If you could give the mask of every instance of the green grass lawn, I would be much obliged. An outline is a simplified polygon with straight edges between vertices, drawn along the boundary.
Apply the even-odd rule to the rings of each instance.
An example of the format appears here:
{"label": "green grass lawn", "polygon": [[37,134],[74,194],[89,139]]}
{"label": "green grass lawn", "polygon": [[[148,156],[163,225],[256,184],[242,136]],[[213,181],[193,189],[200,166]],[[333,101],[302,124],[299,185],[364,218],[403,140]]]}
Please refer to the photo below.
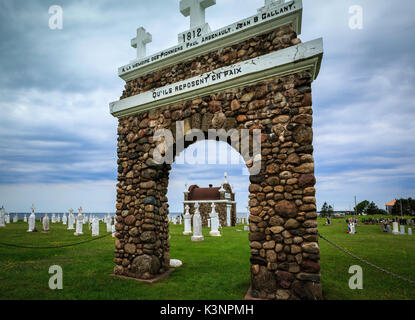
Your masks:
{"label": "green grass lawn", "polygon": [[[243,299],[250,284],[250,273],[248,232],[239,231],[243,226],[222,229],[222,238],[209,237],[209,229],[204,229],[205,242],[190,242],[190,236],[181,235],[183,227],[171,225],[171,257],[183,261],[184,265],[174,271],[170,278],[151,285],[131,280],[121,279],[110,276],[113,269],[114,238],[109,237],[75,247],[43,250],[21,249],[0,246],[0,299],[179,299]],[[323,293],[326,299],[415,299],[415,286],[390,276],[363,264],[320,239]],[[333,226],[324,226],[323,220],[319,220],[321,234],[356,254],[380,266],[415,281],[415,237],[386,234],[380,231],[380,226],[359,226],[355,235],[347,235],[344,220],[333,220]],[[30,246],[61,245],[91,239],[90,232],[84,229],[85,235],[76,237],[61,224],[51,224],[50,234],[27,233],[27,223],[19,222],[0,229],[0,242],[4,242]],[[349,267],[357,264],[363,268],[364,290],[352,290],[348,288]],[[60,265],[63,269],[63,290],[50,290],[48,286],[49,277],[48,270],[51,265]],[[105,225],[101,223],[101,235],[105,233]],[[39,221],[36,228],[41,229]]]}

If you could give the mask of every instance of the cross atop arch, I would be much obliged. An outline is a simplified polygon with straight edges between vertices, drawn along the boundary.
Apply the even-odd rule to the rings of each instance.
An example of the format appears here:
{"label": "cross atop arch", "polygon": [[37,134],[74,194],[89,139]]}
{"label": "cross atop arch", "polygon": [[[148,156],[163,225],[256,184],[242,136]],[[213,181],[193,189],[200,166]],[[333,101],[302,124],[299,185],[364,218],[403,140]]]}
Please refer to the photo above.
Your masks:
{"label": "cross atop arch", "polygon": [[216,4],[216,0],[180,0],[180,11],[185,17],[190,16],[190,28],[192,28],[205,24],[205,9]]}
{"label": "cross atop arch", "polygon": [[137,33],[136,37],[131,40],[131,45],[132,47],[137,49],[137,59],[144,58],[146,55],[146,46],[147,44],[152,42],[152,35],[148,32],[146,32],[146,28],[141,27],[137,29]]}

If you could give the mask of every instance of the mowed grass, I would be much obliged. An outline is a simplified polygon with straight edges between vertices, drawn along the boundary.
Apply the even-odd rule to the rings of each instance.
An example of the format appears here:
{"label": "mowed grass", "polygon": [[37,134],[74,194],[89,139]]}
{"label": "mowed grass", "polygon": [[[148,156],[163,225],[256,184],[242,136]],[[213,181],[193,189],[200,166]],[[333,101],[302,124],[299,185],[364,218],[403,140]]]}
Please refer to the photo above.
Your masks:
{"label": "mowed grass", "polygon": [[[73,247],[57,249],[23,249],[0,246],[0,299],[132,299],[177,300],[188,299],[192,300],[203,299],[240,300],[244,297],[250,284],[250,272],[248,232],[241,231],[243,226],[223,229],[221,238],[209,237],[209,228],[204,228],[205,242],[190,242],[190,236],[182,236],[183,226],[170,225],[171,243],[171,257],[183,261],[184,265],[174,271],[168,279],[151,285],[131,280],[115,278],[111,276],[113,268],[114,239],[110,237]],[[390,276],[363,264],[333,247],[324,240],[320,240],[323,293],[326,299],[415,299],[415,286]],[[333,220],[333,226],[325,226],[323,220],[319,220],[319,230],[321,234],[356,254],[380,266],[415,281],[415,236],[398,236],[382,233],[379,226],[359,226],[355,235],[346,234],[346,224],[343,220]],[[0,229],[0,242],[31,246],[61,245],[91,239],[91,232],[84,226],[85,235],[76,237],[61,224],[51,224],[50,234],[27,233],[27,223],[19,222]],[[60,265],[63,270],[63,290],[50,290],[48,284],[51,275],[47,272],[51,265]],[[351,275],[348,271],[351,265],[360,265],[363,269],[363,290],[350,290],[348,284]],[[100,235],[105,234],[105,225],[101,223]],[[41,229],[40,224],[37,220],[36,228]]]}

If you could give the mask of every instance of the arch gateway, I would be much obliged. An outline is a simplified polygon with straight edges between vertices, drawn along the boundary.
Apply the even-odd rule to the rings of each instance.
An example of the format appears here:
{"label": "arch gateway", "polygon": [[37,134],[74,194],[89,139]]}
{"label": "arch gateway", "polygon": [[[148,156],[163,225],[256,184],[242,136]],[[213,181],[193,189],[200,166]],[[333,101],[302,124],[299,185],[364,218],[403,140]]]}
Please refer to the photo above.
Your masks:
{"label": "arch gateway", "polygon": [[[210,129],[222,129],[239,133],[247,132],[248,147],[243,147],[242,138],[239,150],[250,170],[249,233],[251,259],[251,286],[248,296],[255,298],[283,300],[292,299],[321,299],[320,269],[314,175],[311,84],[318,74],[323,54],[322,38],[304,43],[297,37],[301,32],[303,1],[265,0],[265,6],[252,16],[212,32],[205,20],[205,10],[217,0],[180,0],[180,9],[184,16],[190,16],[191,28],[178,35],[178,45],[146,57],[146,46],[151,40],[151,35],[143,28],[139,28],[132,44],[137,50],[137,59],[119,69],[119,76],[126,81],[125,89],[120,100],[110,104],[110,113],[119,119],[118,132],[118,174],[116,216],[116,242],[114,274],[139,279],[151,279],[168,272],[170,259],[167,190],[171,162],[158,160],[155,155],[164,156],[178,153],[194,140],[183,137],[191,130],[203,133],[206,140]],[[260,145],[259,154],[252,154],[255,144]],[[166,135],[156,136],[163,128]]]}

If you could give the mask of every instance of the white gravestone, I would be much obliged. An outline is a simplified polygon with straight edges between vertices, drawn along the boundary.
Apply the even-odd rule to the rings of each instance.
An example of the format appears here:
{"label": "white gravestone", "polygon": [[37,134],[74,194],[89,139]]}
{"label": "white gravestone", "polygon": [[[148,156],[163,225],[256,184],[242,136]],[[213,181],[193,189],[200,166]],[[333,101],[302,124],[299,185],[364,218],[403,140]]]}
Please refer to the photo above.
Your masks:
{"label": "white gravestone", "polygon": [[47,214],[45,214],[44,218],[42,220],[43,233],[48,233],[49,231],[49,219]]}
{"label": "white gravestone", "polygon": [[393,222],[393,227],[392,234],[396,234],[395,235],[399,234],[399,227],[397,222]]}
{"label": "white gravestone", "polygon": [[193,216],[193,235],[191,239],[191,240],[196,242],[201,241],[205,240],[204,239],[202,232],[202,221],[199,210],[199,203],[196,203],[195,209],[195,213]]}
{"label": "white gravestone", "polygon": [[404,225],[400,225],[400,233],[401,235],[405,235],[406,234],[405,230],[405,226]]}
{"label": "white gravestone", "polygon": [[5,222],[6,224],[10,224],[10,214],[8,213],[6,213],[5,218]]}
{"label": "white gravestone", "polygon": [[352,221],[349,225],[350,230],[349,234],[354,234],[356,233],[355,229],[355,225]]}
{"label": "white gravestone", "polygon": [[115,232],[116,234],[115,225],[115,220],[111,227],[112,237],[113,238],[115,238]]}
{"label": "white gravestone", "polygon": [[74,209],[70,209],[69,211],[68,222],[68,226],[67,230],[74,230],[75,218],[73,214]]}
{"label": "white gravestone", "polygon": [[98,218],[94,217],[92,220],[92,236],[99,236],[99,222]]}
{"label": "white gravestone", "polygon": [[186,205],[184,217],[184,230],[183,235],[192,235],[191,220],[191,216],[189,212],[189,207],[190,206]]}
{"label": "white gravestone", "polygon": [[34,228],[35,228],[35,222],[36,218],[35,216],[34,209],[35,209],[33,205],[32,206],[32,212],[30,216],[29,217],[28,224],[28,228],[27,232],[33,232]]}
{"label": "white gravestone", "polygon": [[0,227],[5,227],[5,211],[3,206],[1,209],[0,207]]}
{"label": "white gravestone", "polygon": [[109,216],[107,219],[106,226],[106,231],[109,232],[107,233],[112,232],[111,222],[111,218]]}
{"label": "white gravestone", "polygon": [[247,208],[246,220],[246,224],[249,224],[249,220],[250,212],[249,206],[245,207]]}
{"label": "white gravestone", "polygon": [[143,58],[146,57],[146,46],[147,44],[152,42],[152,35],[148,32],[146,32],[146,28],[141,27],[137,29],[137,33],[136,37],[131,40],[131,45],[132,47],[137,49],[137,59]]}
{"label": "white gravestone", "polygon": [[408,229],[408,235],[411,236],[412,236],[412,229],[410,226]]}
{"label": "white gravestone", "polygon": [[24,215],[24,221],[26,224],[28,220],[27,219],[27,215]]}
{"label": "white gravestone", "polygon": [[221,235],[218,229],[219,229],[219,219],[217,211],[216,213],[215,205],[216,204],[212,203],[212,209],[210,215],[210,228],[211,226],[210,236],[218,237],[222,236]]}
{"label": "white gravestone", "polygon": [[57,223],[60,223],[61,221],[61,217],[58,213],[57,218]]}
{"label": "white gravestone", "polygon": [[63,225],[67,225],[67,217],[65,213],[64,213],[62,217],[62,221]]}
{"label": "white gravestone", "polygon": [[79,210],[79,213],[76,219],[76,230],[74,234],[75,236],[82,235],[83,235],[83,224],[84,218],[82,214],[82,207],[81,207],[77,210]]}
{"label": "white gravestone", "polygon": [[13,218],[13,223],[17,223],[18,221],[18,216],[16,213]]}
{"label": "white gravestone", "polygon": [[54,214],[52,214],[51,221],[53,224],[56,223],[56,215]]}

